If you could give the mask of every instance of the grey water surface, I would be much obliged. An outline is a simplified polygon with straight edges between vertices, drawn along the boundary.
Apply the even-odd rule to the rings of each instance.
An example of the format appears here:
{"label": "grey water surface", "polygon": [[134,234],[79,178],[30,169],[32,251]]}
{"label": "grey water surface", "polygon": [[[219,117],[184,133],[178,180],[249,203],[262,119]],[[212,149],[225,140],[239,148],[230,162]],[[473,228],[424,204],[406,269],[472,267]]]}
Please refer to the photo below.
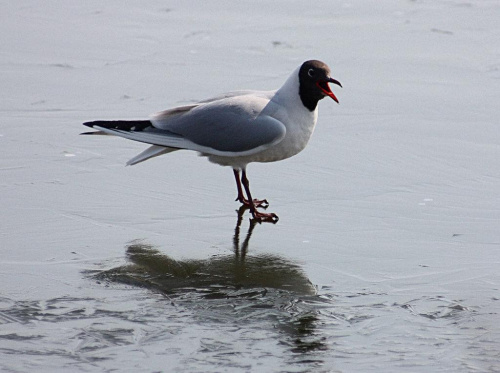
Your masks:
{"label": "grey water surface", "polygon": [[[498,99],[500,72],[498,41],[500,6],[496,1],[342,1],[164,2],[41,2],[29,1],[5,2],[0,23],[0,310],[0,372],[499,372],[500,368],[500,144]],[[232,171],[212,164],[192,153],[180,151],[127,168],[126,161],[145,149],[146,145],[108,136],[79,136],[84,121],[103,119],[142,119],[155,112],[233,90],[278,88],[300,63],[313,58],[325,61],[344,88],[333,89],[341,104],[321,100],[317,127],[308,147],[294,158],[271,164],[251,164],[247,169],[254,197],[267,199],[280,220],[277,224],[254,224],[248,211],[239,210]]]}

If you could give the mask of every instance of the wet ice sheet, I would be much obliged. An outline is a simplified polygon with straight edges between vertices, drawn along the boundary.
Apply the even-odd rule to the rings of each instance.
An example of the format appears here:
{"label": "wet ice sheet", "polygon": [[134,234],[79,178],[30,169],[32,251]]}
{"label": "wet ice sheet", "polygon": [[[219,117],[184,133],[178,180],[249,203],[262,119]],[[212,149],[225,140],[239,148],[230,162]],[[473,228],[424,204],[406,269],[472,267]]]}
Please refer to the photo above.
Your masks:
{"label": "wet ice sheet", "polygon": [[[219,371],[221,366],[242,370],[266,368],[275,371],[388,370],[478,371],[495,370],[498,359],[498,328],[497,323],[498,301],[492,288],[499,278],[485,263],[479,268],[473,263],[447,266],[431,256],[415,259],[410,252],[401,251],[398,258],[388,258],[379,250],[372,249],[372,257],[360,258],[332,248],[336,261],[326,255],[319,259],[315,250],[325,246],[306,240],[301,241],[287,225],[255,226],[250,237],[248,224],[245,218],[240,228],[227,226],[225,241],[211,250],[202,243],[198,244],[204,258],[199,260],[195,252],[177,259],[171,258],[169,245],[155,246],[144,240],[129,242],[120,251],[125,260],[120,257],[97,261],[76,259],[63,263],[11,263],[2,270],[2,275],[21,276],[22,281],[37,287],[37,292],[2,298],[2,349],[6,369],[44,368],[48,371],[71,369],[112,369],[120,366],[134,369],[161,370],[167,365],[177,371]],[[286,246],[274,248],[280,255],[261,249],[270,232],[287,239],[273,241]],[[311,259],[295,260],[284,252],[300,245]],[[215,218],[218,228],[231,220]],[[60,296],[43,296],[55,290]],[[446,247],[441,255],[451,254]],[[28,281],[31,275],[38,282]],[[108,250],[96,244],[102,252]]]}
{"label": "wet ice sheet", "polygon": [[[494,2],[379,2],[325,3],[314,7],[288,2],[286,15],[275,4],[224,5],[223,9],[207,2],[170,6],[162,2],[132,5],[91,3],[69,6],[30,2],[8,4],[0,26],[3,45],[0,68],[2,87],[0,138],[1,251],[0,368],[9,371],[85,371],[115,369],[196,371],[244,370],[291,371],[499,371],[499,299],[500,141],[498,129],[498,5]],[[78,137],[82,121],[94,119],[141,118],[152,112],[238,88],[273,89],[299,64],[308,58],[320,58],[329,64],[345,88],[335,92],[342,105],[321,102],[318,128],[307,150],[291,160],[273,165],[250,165],[249,174],[256,197],[267,197],[281,221],[275,226],[255,226],[244,262],[234,254],[236,217],[232,173],[182,151],[126,169],[123,164],[145,146],[118,139]],[[149,252],[151,257],[198,265],[205,274],[180,287],[168,266],[155,271],[146,265],[138,279],[131,244]],[[265,283],[260,273],[246,282],[214,276],[213,269],[227,270],[232,258],[244,268],[263,262],[279,270]],[[244,215],[238,245],[244,245],[249,222]],[[160,285],[142,282],[152,274],[164,279]],[[106,276],[128,267],[125,277]]]}
{"label": "wet ice sheet", "polygon": [[233,369],[261,369],[283,371],[380,370],[431,369],[435,371],[480,371],[496,369],[498,330],[492,317],[498,309],[497,299],[476,301],[464,290],[465,299],[448,298],[452,292],[421,289],[434,281],[399,278],[398,286],[411,286],[421,291],[393,289],[382,282],[374,281],[362,287],[354,280],[348,281],[353,289],[332,284],[315,288],[299,265],[286,258],[270,254],[252,254],[249,250],[262,227],[244,227],[240,234],[238,225],[232,238],[233,252],[212,256],[204,260],[174,260],[164,253],[165,248],[154,247],[143,240],[132,242],[124,247],[127,261],[122,264],[103,263],[108,269],[95,269],[81,274],[87,279],[86,288],[79,291],[82,297],[66,296],[44,300],[2,300],[2,351],[5,356],[18,356],[3,366],[13,370],[20,367],[44,367],[47,371],[68,368],[86,370],[90,367],[112,369],[118,365],[132,369],[143,369],[147,358],[147,370],[164,370],[166,364],[173,371],[219,371],[221,366]]}

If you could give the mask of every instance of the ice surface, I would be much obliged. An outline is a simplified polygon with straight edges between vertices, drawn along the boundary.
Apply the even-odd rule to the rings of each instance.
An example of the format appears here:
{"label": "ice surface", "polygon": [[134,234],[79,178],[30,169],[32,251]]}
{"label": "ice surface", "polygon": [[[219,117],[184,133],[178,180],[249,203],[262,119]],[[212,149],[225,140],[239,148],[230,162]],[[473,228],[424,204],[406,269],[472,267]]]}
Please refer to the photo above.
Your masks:
{"label": "ice surface", "polygon": [[[295,1],[87,2],[27,1],[3,3],[0,26],[0,110],[3,118],[0,127],[0,371],[135,371],[216,372],[222,371],[361,372],[500,372],[500,141],[498,100],[500,89],[500,4],[496,1]],[[279,163],[249,165],[249,175],[255,197],[267,198],[280,218],[279,224],[250,226],[247,213],[238,224],[232,172],[187,152],[176,152],[129,168],[124,162],[145,149],[145,145],[115,138],[78,136],[84,121],[99,119],[140,119],[158,111],[236,89],[276,89],[302,61],[313,58],[325,61],[345,88],[334,90],[341,103],[321,101],[318,126],[307,149],[292,159]]]}

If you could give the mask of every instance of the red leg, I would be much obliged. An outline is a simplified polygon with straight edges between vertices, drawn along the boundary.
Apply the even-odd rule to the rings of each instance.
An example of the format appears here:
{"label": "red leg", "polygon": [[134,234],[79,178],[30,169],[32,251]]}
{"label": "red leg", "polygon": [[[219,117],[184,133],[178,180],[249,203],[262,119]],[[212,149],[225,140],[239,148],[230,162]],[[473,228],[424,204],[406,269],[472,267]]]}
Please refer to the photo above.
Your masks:
{"label": "red leg", "polygon": [[250,211],[254,219],[259,222],[267,222],[276,223],[279,219],[277,215],[273,213],[265,213],[257,211],[256,205],[255,205],[251,195],[249,186],[249,182],[246,176],[246,172],[243,168],[242,172],[242,176],[241,181],[245,189],[248,199]]}
{"label": "red leg", "polygon": [[[233,169],[233,170],[235,177],[238,194],[236,200],[248,207],[252,206],[251,205],[249,201],[245,197],[243,193],[242,186],[241,184],[239,171],[235,169]],[[253,199],[253,206],[258,207],[266,208],[270,205],[266,199],[263,200]]]}

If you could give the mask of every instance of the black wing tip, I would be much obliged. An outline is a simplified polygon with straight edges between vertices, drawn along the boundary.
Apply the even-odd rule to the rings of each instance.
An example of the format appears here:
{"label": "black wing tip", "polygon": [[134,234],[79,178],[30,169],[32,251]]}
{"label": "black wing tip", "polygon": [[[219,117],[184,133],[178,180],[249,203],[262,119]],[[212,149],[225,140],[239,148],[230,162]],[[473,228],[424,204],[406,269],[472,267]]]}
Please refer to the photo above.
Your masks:
{"label": "black wing tip", "polygon": [[149,127],[153,124],[148,120],[109,120],[111,121],[102,120],[95,121],[85,122],[82,124],[93,129],[95,125],[96,126],[109,129],[115,129],[128,131],[132,130],[141,131],[148,127]]}
{"label": "black wing tip", "polygon": [[[90,122],[85,122],[82,124],[88,127],[93,128],[94,128],[95,125],[99,126],[100,125],[106,123],[106,121],[92,121]],[[81,135],[91,135],[102,134],[102,132],[100,131],[91,131],[87,132],[83,132],[79,134]]]}
{"label": "black wing tip", "polygon": [[94,121],[84,122],[83,125],[92,128],[94,128],[94,126],[98,126],[106,128],[112,128],[117,126],[117,123],[126,123],[126,121],[114,121],[100,120],[96,120],[98,121]]}
{"label": "black wing tip", "polygon": [[[88,127],[92,128],[100,121],[92,121],[90,122],[85,122],[82,124]],[[81,135],[91,135],[99,133],[99,131],[94,131],[92,132],[83,132],[79,134]]]}

